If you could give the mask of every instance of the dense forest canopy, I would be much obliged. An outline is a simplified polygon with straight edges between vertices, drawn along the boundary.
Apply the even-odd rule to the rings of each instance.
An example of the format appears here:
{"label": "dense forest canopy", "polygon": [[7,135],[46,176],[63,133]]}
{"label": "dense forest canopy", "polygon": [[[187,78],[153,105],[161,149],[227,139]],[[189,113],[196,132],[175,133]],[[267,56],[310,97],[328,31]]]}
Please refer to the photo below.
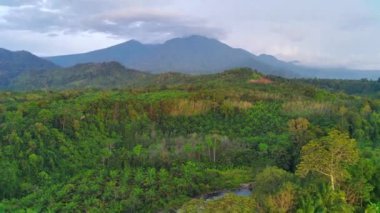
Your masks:
{"label": "dense forest canopy", "polygon": [[[148,84],[117,89],[83,89],[56,91],[14,92],[0,92],[0,212],[156,212],[160,211],[199,212],[365,212],[379,212],[380,206],[380,100],[376,98],[377,89],[348,92],[352,85],[366,85],[370,88],[378,88],[378,82],[362,81],[334,81],[332,86],[322,81],[290,80],[263,75],[249,69],[235,69],[218,74],[199,76],[187,76],[171,73],[150,80]],[[200,195],[223,189],[234,189],[247,182],[253,186],[252,195],[247,197],[229,194],[220,199],[206,202]]]}

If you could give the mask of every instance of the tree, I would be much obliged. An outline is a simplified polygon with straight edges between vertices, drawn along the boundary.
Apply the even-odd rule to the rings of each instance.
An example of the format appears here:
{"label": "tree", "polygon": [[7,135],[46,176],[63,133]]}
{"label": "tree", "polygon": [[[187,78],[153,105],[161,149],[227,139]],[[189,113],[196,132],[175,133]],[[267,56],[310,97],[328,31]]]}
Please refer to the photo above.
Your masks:
{"label": "tree", "polygon": [[[214,134],[207,136],[206,137],[206,143],[208,148],[208,152],[210,160],[211,160],[211,157],[214,164],[216,161],[216,151],[221,142],[222,138],[219,134],[215,133]],[[212,150],[212,155],[211,152],[211,148]]]}
{"label": "tree", "polygon": [[[13,162],[9,162],[4,160],[0,158],[0,166],[1,170],[0,175],[0,200],[6,198],[11,197],[17,194],[18,188],[18,176],[20,171],[17,167],[17,164]],[[1,208],[0,211],[1,213]]]}
{"label": "tree", "polygon": [[369,183],[370,179],[373,177],[376,172],[376,168],[374,163],[370,160],[365,158],[361,158],[356,164],[348,169],[351,175],[342,185],[342,189],[344,190],[346,197],[347,202],[354,205],[363,206],[364,203],[368,203],[371,198],[371,193],[374,187]]}
{"label": "tree", "polygon": [[294,171],[296,166],[299,162],[299,154],[302,146],[311,138],[310,133],[308,130],[310,125],[309,121],[306,119],[301,117],[296,119],[292,119],[288,121],[288,129],[291,134],[291,135],[293,142],[291,157],[291,163],[290,165],[291,171]]}
{"label": "tree", "polygon": [[286,171],[276,167],[267,167],[261,172],[255,178],[253,195],[257,203],[258,208],[262,211],[259,212],[289,212],[294,207],[295,201],[296,188],[294,183],[294,175]]}
{"label": "tree", "polygon": [[311,172],[316,172],[323,175],[328,177],[330,180],[331,187],[334,191],[336,182],[340,181],[346,178],[348,174],[346,169],[348,165],[351,165],[357,162],[359,158],[358,150],[356,142],[354,139],[350,139],[347,133],[343,133],[337,130],[333,130],[326,136],[316,140],[313,140],[301,148],[301,161],[297,168],[296,174],[300,176],[305,176]]}
{"label": "tree", "polygon": [[300,117],[301,118],[293,119],[289,120],[288,125],[289,130],[293,137],[293,139],[297,146],[301,146],[304,144],[307,137],[307,131],[309,127],[310,124],[308,120]]}

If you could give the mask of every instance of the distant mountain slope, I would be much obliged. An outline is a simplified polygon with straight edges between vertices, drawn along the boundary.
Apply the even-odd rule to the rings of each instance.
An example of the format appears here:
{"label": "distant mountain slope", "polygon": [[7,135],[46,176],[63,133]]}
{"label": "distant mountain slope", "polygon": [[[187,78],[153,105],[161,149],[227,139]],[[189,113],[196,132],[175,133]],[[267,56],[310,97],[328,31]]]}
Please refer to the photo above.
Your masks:
{"label": "distant mountain slope", "polygon": [[133,85],[136,82],[141,82],[150,79],[151,74],[129,69],[127,69],[117,62],[96,63],[79,64],[72,67],[48,70],[25,72],[16,77],[11,83],[10,89],[23,90],[48,89],[88,88],[120,88]]}
{"label": "distant mountain slope", "polygon": [[267,64],[279,70],[289,70],[295,73],[302,78],[311,78],[334,79],[361,79],[365,78],[372,79],[378,79],[380,76],[380,70],[364,70],[341,68],[331,68],[311,67],[300,65],[279,60],[273,56],[264,54],[258,56],[257,59],[263,63]]}
{"label": "distant mountain slope", "polygon": [[137,41],[133,40],[114,46],[107,48],[86,53],[80,54],[62,56],[48,57],[47,59],[62,66],[71,66],[78,63],[113,61],[117,61],[127,67],[140,70],[156,73],[172,71],[188,73],[199,73],[197,74],[218,72],[237,67],[248,67],[256,69],[268,74],[279,75],[289,77],[296,77],[297,75],[289,70],[283,69],[279,69],[261,61],[260,58],[242,49],[233,48],[216,40],[200,36],[192,36],[184,38],[176,38],[168,41],[162,44],[143,44]]}
{"label": "distant mountain slope", "polygon": [[45,70],[59,67],[51,62],[47,60],[38,57],[26,51],[11,51],[4,49],[0,48],[0,87],[1,87],[9,83],[9,80],[14,77],[23,72],[33,70]]}
{"label": "distant mountain slope", "polygon": [[355,79],[367,78],[372,79],[377,79],[380,75],[380,70],[354,70],[343,68],[322,68],[302,66],[297,64],[282,61],[270,55],[261,55],[257,56],[249,52],[242,49],[233,48],[217,40],[199,36],[191,36],[189,37],[172,39],[162,44],[143,44],[137,41],[133,40],[107,48],[86,53],[62,56],[48,57],[47,59],[62,66],[71,66],[78,63],[117,61],[127,67],[135,69],[157,73],[173,71],[178,72],[203,74],[207,73],[220,72],[224,70],[239,67],[250,67],[266,74],[278,75],[283,77],[322,78]]}

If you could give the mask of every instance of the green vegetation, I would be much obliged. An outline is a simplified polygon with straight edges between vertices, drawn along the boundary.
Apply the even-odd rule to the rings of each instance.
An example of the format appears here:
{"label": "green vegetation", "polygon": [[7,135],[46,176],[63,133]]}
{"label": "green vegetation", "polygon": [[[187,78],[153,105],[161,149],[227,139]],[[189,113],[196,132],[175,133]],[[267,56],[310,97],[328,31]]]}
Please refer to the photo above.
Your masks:
{"label": "green vegetation", "polygon": [[11,51],[1,48],[0,49],[0,89],[8,88],[11,82],[15,77],[24,72],[32,70],[46,70],[58,68],[56,64],[46,60],[38,57],[26,51]]}
{"label": "green vegetation", "polygon": [[254,72],[248,68],[223,72],[225,73],[195,76],[179,73],[174,73],[152,74],[126,68],[117,62],[105,62],[103,63],[93,63],[81,64],[68,68],[62,68],[50,70],[39,70],[25,71],[12,79],[9,85],[3,88],[13,91],[47,90],[78,89],[122,89],[127,87],[136,89],[137,88],[155,87],[163,89],[167,87],[179,86],[198,87],[202,86],[213,87],[220,87],[221,84],[229,84],[240,85],[248,79],[254,80],[262,77],[262,73]]}
{"label": "green vegetation", "polygon": [[70,88],[75,89],[82,88],[119,88],[124,87],[127,85],[132,85],[136,82],[142,81],[150,77],[150,74],[138,71],[127,69],[117,62],[103,62],[105,63],[94,64],[90,63],[86,64],[81,64],[68,68],[60,68],[51,70],[29,71],[23,72],[12,80],[8,88],[18,90],[28,90],[43,89],[47,90],[52,89],[66,89]]}
{"label": "green vegetation", "polygon": [[359,80],[339,80],[317,79],[304,79],[303,81],[307,83],[315,85],[321,88],[323,88],[334,91],[339,91],[344,92],[350,94],[367,95],[376,96],[378,97],[380,89],[380,77],[377,81],[365,79]]}
{"label": "green vegetation", "polygon": [[[370,96],[356,96],[324,90],[302,80],[288,80],[268,76],[273,82],[266,84],[257,84],[249,81],[261,78],[262,74],[246,69],[237,69],[218,74],[201,76],[190,76],[171,73],[157,76],[138,86],[123,89],[103,90],[90,89],[82,90],[20,92],[0,92],[0,212],[152,212],[177,210],[184,212],[363,212],[377,212],[380,204],[380,101]],[[253,191],[251,196],[245,197],[229,194],[218,200],[206,201],[198,196],[219,190],[234,189],[245,183],[252,183]]]}

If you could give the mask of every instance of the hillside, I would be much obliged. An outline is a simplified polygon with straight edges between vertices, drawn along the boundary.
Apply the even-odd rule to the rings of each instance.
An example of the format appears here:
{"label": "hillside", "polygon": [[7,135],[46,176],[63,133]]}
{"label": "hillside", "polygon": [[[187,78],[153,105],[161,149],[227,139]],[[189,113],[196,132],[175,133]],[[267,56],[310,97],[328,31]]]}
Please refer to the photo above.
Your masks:
{"label": "hillside", "polygon": [[158,74],[152,74],[131,69],[126,68],[117,62],[104,62],[102,63],[92,63],[80,64],[67,68],[61,68],[49,70],[32,71],[24,72],[12,79],[10,83],[6,89],[22,91],[29,90],[52,90],[75,89],[83,89],[90,88],[97,89],[128,88],[155,87],[155,88],[166,87],[173,87],[177,85],[188,85],[194,87],[211,87],[223,83],[227,85],[238,84],[245,82],[251,79],[255,79],[262,75],[256,71],[254,71],[249,68],[244,68],[234,69],[215,74],[201,75],[191,75],[180,73],[171,72]]}
{"label": "hillside", "polygon": [[370,95],[375,96],[379,95],[380,85],[379,81],[363,80],[340,80],[318,79],[285,79],[275,76],[271,76],[267,77],[263,74],[250,68],[236,68],[213,74],[192,75],[176,72],[171,72],[155,74],[148,73],[126,68],[117,62],[104,62],[102,63],[92,63],[80,64],[67,68],[58,68],[50,70],[28,71],[23,72],[11,79],[8,85],[2,89],[22,91],[29,90],[53,90],[76,89],[88,89],[137,88],[149,87],[152,88],[172,88],[181,85],[182,87],[195,88],[203,88],[207,89],[216,87],[221,84],[226,85],[241,85],[247,82],[254,84],[271,84],[273,79],[277,79],[277,83],[282,82],[286,82],[297,85],[301,82],[333,91],[344,92],[349,94]]}
{"label": "hillside", "polygon": [[9,88],[16,90],[26,90],[47,89],[51,89],[55,90],[60,89],[73,89],[78,88],[82,89],[87,88],[120,88],[130,86],[149,79],[151,74],[146,73],[126,68],[117,62],[105,62],[96,64],[95,63],[79,64],[72,67],[47,70],[25,72],[13,79]]}
{"label": "hillside", "polygon": [[38,57],[26,51],[15,51],[15,52],[0,48],[0,88],[8,84],[10,79],[25,71],[46,70],[51,69],[59,67],[58,66],[47,60]]}
{"label": "hillside", "polygon": [[302,81],[308,84],[314,85],[320,88],[323,88],[328,90],[333,91],[343,92],[348,94],[363,95],[370,95],[375,96],[373,95],[379,96],[380,94],[380,80],[375,81],[373,80],[364,79],[358,80],[341,80],[321,79],[302,79]]}

